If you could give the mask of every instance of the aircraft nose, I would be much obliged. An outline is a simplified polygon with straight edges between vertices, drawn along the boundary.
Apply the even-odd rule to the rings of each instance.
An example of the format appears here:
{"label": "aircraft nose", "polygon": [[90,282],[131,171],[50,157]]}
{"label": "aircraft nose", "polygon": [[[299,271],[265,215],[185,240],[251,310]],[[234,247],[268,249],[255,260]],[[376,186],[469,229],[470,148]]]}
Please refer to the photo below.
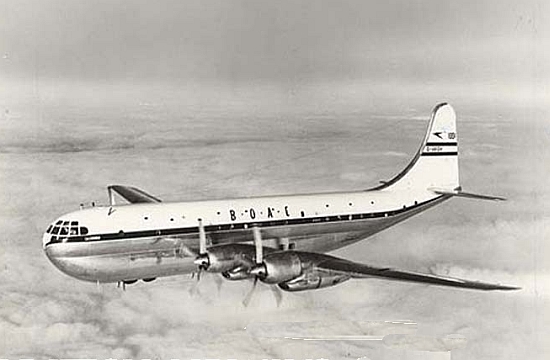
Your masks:
{"label": "aircraft nose", "polygon": [[50,239],[51,235],[45,232],[43,235],[42,240],[42,245],[44,250],[45,250],[47,245],[50,241]]}
{"label": "aircraft nose", "polygon": [[59,261],[58,257],[54,248],[56,246],[53,246],[47,242],[43,240],[43,250],[45,254],[51,263],[55,265],[55,266],[63,271],[63,267],[61,262]]}
{"label": "aircraft nose", "polygon": [[46,255],[50,262],[62,272],[66,274],[77,278],[81,278],[87,280],[83,275],[82,266],[74,262],[74,258],[68,257],[64,248],[63,244],[55,243],[47,243],[44,248],[45,255]]}

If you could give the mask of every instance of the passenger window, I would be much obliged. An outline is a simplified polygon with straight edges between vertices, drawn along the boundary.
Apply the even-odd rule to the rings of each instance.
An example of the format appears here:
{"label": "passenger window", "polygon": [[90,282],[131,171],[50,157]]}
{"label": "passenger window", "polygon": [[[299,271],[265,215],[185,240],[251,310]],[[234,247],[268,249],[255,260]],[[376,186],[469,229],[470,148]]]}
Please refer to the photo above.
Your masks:
{"label": "passenger window", "polygon": [[63,225],[69,225],[69,221],[65,221],[64,220]]}
{"label": "passenger window", "polygon": [[56,227],[53,228],[52,234],[53,234],[57,235],[59,232],[59,230],[60,228],[56,226]]}
{"label": "passenger window", "polygon": [[78,235],[78,228],[74,227],[73,226],[70,230],[70,234],[71,236],[75,236]]}
{"label": "passenger window", "polygon": [[61,225],[62,223],[62,221],[60,220],[56,222],[56,225]]}
{"label": "passenger window", "polygon": [[51,224],[46,231],[46,233],[50,233],[50,231],[51,231],[53,226]]}
{"label": "passenger window", "polygon": [[60,235],[68,235],[68,228],[64,227],[62,227],[60,233]]}
{"label": "passenger window", "polygon": [[81,235],[85,235],[88,234],[88,229],[85,227],[81,227],[80,229],[80,233]]}
{"label": "passenger window", "polygon": [[78,221],[71,221],[71,226],[78,226]]}

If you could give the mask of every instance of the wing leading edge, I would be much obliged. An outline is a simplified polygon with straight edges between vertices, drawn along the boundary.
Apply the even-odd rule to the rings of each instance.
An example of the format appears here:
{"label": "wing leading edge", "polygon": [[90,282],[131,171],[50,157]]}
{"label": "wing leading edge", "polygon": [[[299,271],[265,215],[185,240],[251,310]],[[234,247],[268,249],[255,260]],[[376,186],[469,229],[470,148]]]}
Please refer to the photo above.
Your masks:
{"label": "wing leading edge", "polygon": [[390,268],[381,268],[353,262],[331,256],[323,255],[321,261],[314,266],[317,270],[344,275],[348,275],[353,278],[377,278],[398,281],[422,283],[443,286],[482,290],[516,290],[520,289],[519,287],[509,286],[498,284],[481,282],[449,277],[398,270]]}

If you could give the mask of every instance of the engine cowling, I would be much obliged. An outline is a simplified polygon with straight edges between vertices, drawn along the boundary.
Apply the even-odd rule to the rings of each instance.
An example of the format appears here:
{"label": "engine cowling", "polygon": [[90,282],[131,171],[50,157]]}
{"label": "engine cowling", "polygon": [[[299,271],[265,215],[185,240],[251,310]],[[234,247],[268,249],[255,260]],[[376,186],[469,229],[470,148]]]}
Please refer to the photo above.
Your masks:
{"label": "engine cowling", "polygon": [[256,272],[260,280],[265,283],[272,284],[276,284],[294,279],[302,274],[302,266],[300,258],[296,253],[290,252],[280,252],[271,254],[265,257],[263,262],[260,266],[260,270]]}
{"label": "engine cowling", "polygon": [[350,276],[346,275],[332,275],[320,273],[316,272],[317,273],[311,273],[305,274],[297,278],[284,282],[277,284],[283,290],[291,292],[311,290],[334,286],[350,279]]}
{"label": "engine cowling", "polygon": [[199,255],[195,261],[195,263],[207,271],[210,272],[222,273],[238,267],[244,263],[242,262],[252,262],[255,256],[253,247],[241,244],[226,244],[224,245],[213,246],[209,248],[205,254]]}
{"label": "engine cowling", "polygon": [[248,270],[242,267],[237,267],[237,268],[222,272],[222,275],[225,279],[233,281],[248,279],[253,277],[248,271]]}

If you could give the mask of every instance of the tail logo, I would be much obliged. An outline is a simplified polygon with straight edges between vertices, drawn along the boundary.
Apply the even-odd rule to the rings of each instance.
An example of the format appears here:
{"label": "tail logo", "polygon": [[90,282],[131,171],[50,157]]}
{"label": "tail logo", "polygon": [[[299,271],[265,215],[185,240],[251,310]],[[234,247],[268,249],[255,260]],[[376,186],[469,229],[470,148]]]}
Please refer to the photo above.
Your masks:
{"label": "tail logo", "polygon": [[[452,140],[456,138],[456,133],[454,132],[448,132],[447,135],[448,139]],[[445,132],[434,132],[433,135],[443,140],[443,136],[441,135]]]}

